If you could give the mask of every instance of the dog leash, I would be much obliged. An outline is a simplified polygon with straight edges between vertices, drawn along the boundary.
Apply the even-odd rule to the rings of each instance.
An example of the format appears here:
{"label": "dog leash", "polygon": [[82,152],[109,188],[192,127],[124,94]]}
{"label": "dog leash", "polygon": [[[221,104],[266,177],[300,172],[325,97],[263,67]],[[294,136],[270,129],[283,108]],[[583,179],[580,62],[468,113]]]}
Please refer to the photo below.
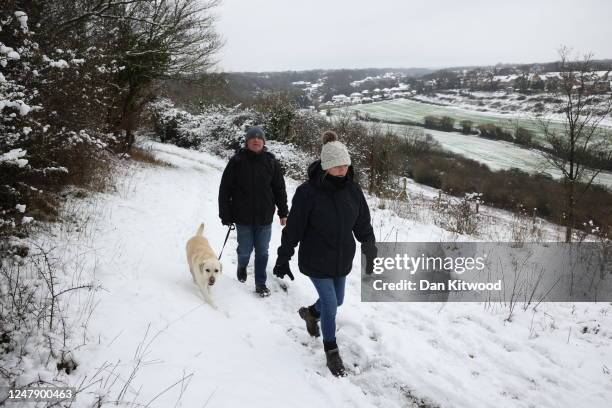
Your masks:
{"label": "dog leash", "polygon": [[228,228],[228,230],[221,250],[219,255],[218,260],[220,260],[224,249],[228,240],[230,233],[230,232],[236,228],[234,224],[231,224]]}

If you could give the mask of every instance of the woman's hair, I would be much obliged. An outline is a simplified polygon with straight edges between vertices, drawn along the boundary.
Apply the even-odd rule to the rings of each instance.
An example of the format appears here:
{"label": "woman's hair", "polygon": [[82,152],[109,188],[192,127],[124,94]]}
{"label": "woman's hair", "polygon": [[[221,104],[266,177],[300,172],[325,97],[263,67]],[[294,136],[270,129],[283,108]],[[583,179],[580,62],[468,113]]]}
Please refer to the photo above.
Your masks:
{"label": "woman's hair", "polygon": [[328,130],[329,131],[325,131],[322,136],[322,143],[325,144],[334,141],[338,140],[338,136],[337,135],[334,131]]}

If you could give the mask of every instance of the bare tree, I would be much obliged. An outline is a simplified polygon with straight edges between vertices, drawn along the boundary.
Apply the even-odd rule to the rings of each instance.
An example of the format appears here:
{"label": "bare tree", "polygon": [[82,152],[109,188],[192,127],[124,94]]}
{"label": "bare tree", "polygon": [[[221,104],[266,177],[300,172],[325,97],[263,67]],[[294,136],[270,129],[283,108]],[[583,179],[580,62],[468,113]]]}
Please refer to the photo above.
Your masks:
{"label": "bare tree", "polygon": [[134,122],[145,104],[150,100],[156,86],[160,80],[173,77],[178,78],[205,72],[215,64],[214,56],[222,46],[222,40],[214,28],[215,16],[212,11],[219,4],[219,0],[154,0],[143,3],[131,4],[127,6],[127,19],[123,20],[128,27],[121,39],[121,45],[124,50],[122,62],[126,68],[120,76],[121,86],[126,90],[120,117],[120,128],[126,132],[127,150],[132,146]]}
{"label": "bare tree", "polygon": [[566,225],[565,242],[572,242],[572,232],[575,227],[575,209],[582,204],[582,198],[600,172],[612,160],[611,135],[610,130],[600,126],[601,122],[611,113],[612,103],[612,95],[597,92],[599,76],[594,69],[592,55],[588,54],[581,58],[571,57],[571,50],[563,46],[559,51],[559,81],[557,93],[562,100],[559,111],[563,112],[564,118],[563,131],[553,127],[550,120],[542,119],[540,125],[548,145],[541,153],[548,162],[562,173],[565,196],[565,221]]}

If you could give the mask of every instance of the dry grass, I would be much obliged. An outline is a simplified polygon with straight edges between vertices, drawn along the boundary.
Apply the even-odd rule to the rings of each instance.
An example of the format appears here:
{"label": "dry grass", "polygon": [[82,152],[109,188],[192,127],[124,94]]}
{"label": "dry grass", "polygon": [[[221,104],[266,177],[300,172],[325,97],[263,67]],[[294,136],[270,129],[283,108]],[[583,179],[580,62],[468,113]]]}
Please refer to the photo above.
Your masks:
{"label": "dry grass", "polygon": [[140,162],[145,163],[156,166],[165,167],[171,167],[173,166],[169,163],[156,158],[151,152],[150,150],[144,149],[137,147],[133,147],[130,152],[130,157],[134,160]]}

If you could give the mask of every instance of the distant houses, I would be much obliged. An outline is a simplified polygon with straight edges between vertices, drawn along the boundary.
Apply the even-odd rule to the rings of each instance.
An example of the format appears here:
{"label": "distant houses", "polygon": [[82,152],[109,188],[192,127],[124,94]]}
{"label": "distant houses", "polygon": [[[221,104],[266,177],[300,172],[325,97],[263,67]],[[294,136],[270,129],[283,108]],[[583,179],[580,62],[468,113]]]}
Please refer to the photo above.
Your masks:
{"label": "distant houses", "polygon": [[411,91],[409,84],[399,84],[398,86],[390,88],[377,88],[369,90],[367,89],[360,92],[354,92],[349,95],[341,94],[333,95],[331,100],[320,105],[320,108],[325,109],[336,107],[370,103],[385,100],[404,98],[410,97],[416,93],[416,91]]}
{"label": "distant houses", "polygon": [[[454,90],[486,91],[493,92],[500,91],[508,93],[516,92],[523,93],[552,92],[557,91],[563,79],[561,72],[544,72],[543,67],[537,66],[531,66],[531,72],[523,68],[508,66],[507,67],[464,69],[454,71],[444,70],[418,78],[403,78],[398,74],[391,73],[350,82],[354,92],[347,92],[347,87],[342,88],[346,93],[334,94],[327,82],[327,77],[320,79],[313,83],[305,81],[297,81],[292,83],[295,87],[302,88],[319,109],[328,109],[345,106],[406,98],[410,98],[417,94],[433,92],[444,90]],[[597,71],[587,83],[594,92],[601,93],[611,92],[612,86],[612,75],[610,71]]]}

